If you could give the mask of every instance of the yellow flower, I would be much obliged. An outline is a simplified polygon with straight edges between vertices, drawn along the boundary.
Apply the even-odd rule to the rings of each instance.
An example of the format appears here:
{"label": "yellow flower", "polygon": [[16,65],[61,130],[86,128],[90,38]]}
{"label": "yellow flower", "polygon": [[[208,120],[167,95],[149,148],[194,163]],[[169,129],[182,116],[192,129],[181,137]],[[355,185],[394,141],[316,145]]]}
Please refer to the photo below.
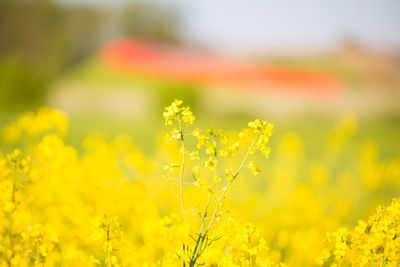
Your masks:
{"label": "yellow flower", "polygon": [[261,172],[260,169],[260,167],[258,163],[257,165],[254,161],[250,161],[247,166],[251,171],[251,173],[255,176]]}
{"label": "yellow flower", "polygon": [[22,150],[16,149],[12,152],[12,153],[7,155],[7,158],[13,169],[18,172],[24,173],[28,173],[29,169],[30,161],[31,161],[29,156],[24,156],[21,151]]}
{"label": "yellow flower", "polygon": [[8,201],[4,203],[3,208],[4,212],[9,213],[10,213],[14,210],[15,206],[15,204],[13,202],[9,201]]}
{"label": "yellow flower", "polygon": [[221,181],[221,177],[219,175],[215,174],[213,177],[213,183],[217,184],[218,183]]}
{"label": "yellow flower", "polygon": [[178,100],[177,99],[173,101],[170,106],[166,107],[164,113],[163,111],[163,116],[165,120],[165,124],[168,125],[172,125],[174,121],[178,119],[178,114],[181,110],[180,105],[184,102],[180,100]]}
{"label": "yellow flower", "polygon": [[201,130],[197,128],[192,132],[193,137],[194,136],[197,137],[201,134]]}
{"label": "yellow flower", "polygon": [[195,118],[192,112],[189,107],[181,107],[184,101],[178,100],[177,99],[172,102],[170,106],[166,107],[163,113],[164,120],[166,125],[171,125],[177,120],[181,120],[187,125],[192,125],[195,120]]}
{"label": "yellow flower", "polygon": [[173,172],[176,167],[177,167],[176,163],[172,162],[169,163],[164,166],[164,170],[168,171],[169,172]]}
{"label": "yellow flower", "polygon": [[183,122],[187,125],[192,125],[194,123],[195,119],[195,117],[194,117],[192,112],[189,107],[186,107],[182,108],[182,118]]}
{"label": "yellow flower", "polygon": [[225,169],[225,176],[228,181],[230,181],[234,179],[234,172],[232,168],[229,168]]}
{"label": "yellow flower", "polygon": [[198,151],[193,151],[189,153],[189,156],[190,160],[195,160],[199,159],[199,156]]}
{"label": "yellow flower", "polygon": [[216,163],[215,159],[213,157],[209,157],[209,159],[205,162],[204,163],[204,167],[206,167],[213,171],[215,167]]}

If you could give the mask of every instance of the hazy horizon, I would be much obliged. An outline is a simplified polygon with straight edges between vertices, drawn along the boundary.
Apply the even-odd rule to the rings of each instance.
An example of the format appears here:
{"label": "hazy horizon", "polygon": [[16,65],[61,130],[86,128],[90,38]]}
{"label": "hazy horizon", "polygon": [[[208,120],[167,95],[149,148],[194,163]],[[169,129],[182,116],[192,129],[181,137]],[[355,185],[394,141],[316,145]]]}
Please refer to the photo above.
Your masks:
{"label": "hazy horizon", "polygon": [[[207,46],[222,52],[277,51],[322,51],[331,49],[344,41],[353,41],[371,49],[400,50],[400,34],[398,28],[400,24],[400,1],[392,0],[375,1],[371,0],[357,0],[353,1],[337,0],[321,1],[313,0],[305,2],[297,0],[287,1],[270,1],[254,0],[250,1],[228,0],[214,1],[210,0],[196,1],[170,0],[143,1],[175,7],[182,19],[182,35],[184,40]],[[102,5],[139,2],[140,1],[112,0],[60,0],[65,3],[86,3]]]}

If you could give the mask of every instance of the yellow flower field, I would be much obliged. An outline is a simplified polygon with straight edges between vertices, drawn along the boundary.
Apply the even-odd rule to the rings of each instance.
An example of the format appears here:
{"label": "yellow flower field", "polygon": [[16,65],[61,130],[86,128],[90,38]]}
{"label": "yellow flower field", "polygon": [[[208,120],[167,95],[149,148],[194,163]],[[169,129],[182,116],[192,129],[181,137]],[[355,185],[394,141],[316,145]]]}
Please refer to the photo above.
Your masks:
{"label": "yellow flower field", "polygon": [[[83,142],[83,152],[63,142],[68,128],[68,119],[62,112],[42,107],[35,113],[23,114],[2,130],[1,137],[8,145],[7,151],[0,151],[0,266],[239,266],[400,266],[400,199],[390,199],[400,192],[400,158],[381,160],[374,142],[363,143],[351,156],[345,155],[347,142],[357,129],[357,119],[351,116],[344,118],[341,124],[334,126],[325,145],[325,152],[316,160],[308,160],[304,153],[304,143],[296,133],[289,133],[280,138],[278,149],[270,151],[269,140],[274,138],[274,125],[266,121],[256,119],[233,132],[211,127],[204,129],[197,128],[195,114],[180,100],[176,100],[164,110],[165,131],[156,142],[158,151],[149,158],[135,145],[127,134],[122,134],[110,141],[100,135],[88,136]],[[345,158],[346,164],[336,164]]]}

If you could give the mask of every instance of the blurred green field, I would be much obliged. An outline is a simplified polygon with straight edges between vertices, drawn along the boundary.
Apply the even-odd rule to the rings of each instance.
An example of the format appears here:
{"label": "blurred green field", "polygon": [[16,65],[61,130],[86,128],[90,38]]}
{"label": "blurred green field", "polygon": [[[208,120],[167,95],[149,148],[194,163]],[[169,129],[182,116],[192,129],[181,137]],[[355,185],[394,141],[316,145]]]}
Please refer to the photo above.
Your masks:
{"label": "blurred green field", "polygon": [[[115,88],[119,90],[133,92],[139,95],[145,95],[144,101],[152,100],[151,106],[143,112],[121,116],[106,111],[99,114],[98,110],[90,110],[67,112],[70,122],[70,128],[66,139],[67,143],[79,148],[83,139],[90,134],[101,134],[110,139],[122,132],[131,135],[134,141],[148,155],[153,154],[157,146],[158,133],[165,129],[161,116],[162,110],[170,101],[176,98],[180,98],[193,107],[201,127],[212,126],[229,130],[239,130],[247,125],[248,121],[257,117],[270,121],[276,125],[275,137],[271,142],[272,150],[282,135],[289,133],[297,133],[304,142],[304,149],[307,156],[311,158],[318,158],[323,152],[324,147],[331,130],[340,122],[344,114],[349,112],[339,111],[335,114],[319,114],[308,112],[285,116],[232,109],[227,111],[215,113],[202,105],[201,99],[214,90],[218,91],[227,98],[238,93],[234,91],[224,90],[213,88],[201,88],[195,85],[153,80],[148,78],[138,77],[110,70],[101,64],[98,59],[94,58],[75,68],[61,77],[53,83],[53,94],[57,94],[57,90],[62,87],[64,91],[91,91],[92,94],[112,92]],[[357,116],[358,122],[357,130],[348,145],[349,156],[357,156],[356,148],[369,140],[373,140],[380,151],[379,155],[382,159],[398,156],[400,149],[400,142],[398,138],[400,131],[400,116],[393,114],[380,114],[369,116],[353,114]],[[272,63],[288,67],[295,67],[299,69],[317,69],[330,70],[346,81],[351,80],[357,80],[360,85],[369,79],[339,60],[307,59],[269,59]],[[0,124],[1,128],[17,118],[18,114],[27,111],[22,109],[15,109],[0,112]],[[57,103],[53,103],[51,96],[47,105],[58,109]],[[88,101],[90,106],[90,98],[82,101]],[[253,103],[247,103],[250,107]]]}

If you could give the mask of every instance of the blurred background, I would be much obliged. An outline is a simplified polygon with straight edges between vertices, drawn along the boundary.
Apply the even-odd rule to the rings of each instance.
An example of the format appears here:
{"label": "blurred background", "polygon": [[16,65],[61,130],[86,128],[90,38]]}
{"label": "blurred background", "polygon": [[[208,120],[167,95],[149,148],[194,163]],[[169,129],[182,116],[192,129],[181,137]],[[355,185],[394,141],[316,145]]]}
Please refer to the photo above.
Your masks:
{"label": "blurred background", "polygon": [[240,1],[232,0],[210,1],[155,0],[151,1],[71,0],[54,1],[44,0],[0,0],[0,128],[15,119],[21,112],[47,106],[61,110],[69,115],[70,127],[67,142],[79,146],[84,137],[94,132],[100,132],[110,136],[120,132],[129,132],[146,153],[153,154],[158,131],[164,128],[161,118],[162,108],[175,98],[180,98],[193,107],[198,116],[200,125],[212,124],[221,128],[240,129],[250,118],[259,117],[273,122],[277,126],[276,140],[285,133],[294,132],[304,140],[306,152],[317,157],[330,130],[343,118],[351,118],[357,129],[352,144],[372,138],[378,145],[382,157],[397,156],[400,146],[398,139],[400,128],[400,3],[394,0],[316,1]]}

